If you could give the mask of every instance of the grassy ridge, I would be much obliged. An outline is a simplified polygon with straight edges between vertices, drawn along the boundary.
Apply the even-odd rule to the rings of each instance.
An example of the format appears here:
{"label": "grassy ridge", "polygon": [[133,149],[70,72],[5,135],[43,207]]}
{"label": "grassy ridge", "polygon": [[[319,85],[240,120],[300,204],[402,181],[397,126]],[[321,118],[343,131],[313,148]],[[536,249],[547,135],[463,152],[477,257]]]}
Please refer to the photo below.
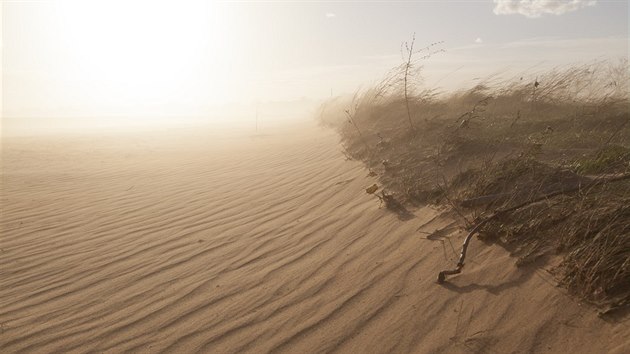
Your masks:
{"label": "grassy ridge", "polygon": [[[358,92],[351,98],[336,98],[323,104],[320,113],[322,123],[339,130],[342,147],[347,157],[363,161],[372,174],[378,175],[383,195],[408,206],[430,203],[445,204],[456,210],[469,226],[495,210],[508,208],[552,192],[574,189],[591,181],[630,173],[630,125],[628,60],[596,62],[539,73],[524,74],[504,80],[490,78],[468,90],[447,94],[412,83],[405,66],[413,64],[411,60],[388,74],[385,79],[370,89]],[[595,303],[620,308],[630,305],[630,180],[626,179],[612,183],[601,183],[536,203],[487,223],[480,233],[480,237],[500,243],[520,257],[516,265],[524,265],[556,253],[565,256],[557,275],[571,291]]]}

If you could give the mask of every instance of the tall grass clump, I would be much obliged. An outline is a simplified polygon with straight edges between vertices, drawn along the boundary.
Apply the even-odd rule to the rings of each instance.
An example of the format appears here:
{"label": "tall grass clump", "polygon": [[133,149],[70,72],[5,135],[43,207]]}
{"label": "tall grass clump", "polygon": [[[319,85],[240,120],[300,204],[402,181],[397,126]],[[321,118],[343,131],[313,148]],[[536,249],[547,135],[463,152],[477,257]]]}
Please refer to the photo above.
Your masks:
{"label": "tall grass clump", "polygon": [[[481,236],[501,243],[520,256],[519,266],[554,252],[564,257],[558,276],[570,290],[586,299],[603,304],[630,305],[630,225],[627,206],[630,199],[630,179],[618,177],[630,174],[630,85],[628,59],[595,61],[583,64],[527,73],[506,79],[491,77],[468,89],[449,93],[423,86],[420,74],[422,69],[421,60],[440,51],[438,42],[415,52],[414,39],[403,47],[404,60],[373,87],[357,92],[352,98],[337,98],[324,104],[326,113],[321,115],[322,122],[338,130],[347,157],[363,161],[392,195],[406,205],[415,206],[431,203],[445,204],[479,220],[497,210],[511,210],[515,205],[519,208],[487,222],[478,230]],[[538,200],[544,195],[554,195],[548,200]]]}

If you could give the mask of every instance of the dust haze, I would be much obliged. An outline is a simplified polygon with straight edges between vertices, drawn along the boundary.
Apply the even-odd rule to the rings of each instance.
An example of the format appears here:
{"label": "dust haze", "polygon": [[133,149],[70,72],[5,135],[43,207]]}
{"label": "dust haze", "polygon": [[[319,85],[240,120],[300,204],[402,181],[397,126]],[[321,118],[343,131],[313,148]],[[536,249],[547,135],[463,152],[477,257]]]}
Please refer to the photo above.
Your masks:
{"label": "dust haze", "polygon": [[371,2],[113,1],[44,0],[2,2],[2,96],[0,216],[0,352],[5,353],[268,353],[505,353],[630,353],[628,319],[630,300],[630,130],[627,2],[602,1],[479,1],[388,3]]}

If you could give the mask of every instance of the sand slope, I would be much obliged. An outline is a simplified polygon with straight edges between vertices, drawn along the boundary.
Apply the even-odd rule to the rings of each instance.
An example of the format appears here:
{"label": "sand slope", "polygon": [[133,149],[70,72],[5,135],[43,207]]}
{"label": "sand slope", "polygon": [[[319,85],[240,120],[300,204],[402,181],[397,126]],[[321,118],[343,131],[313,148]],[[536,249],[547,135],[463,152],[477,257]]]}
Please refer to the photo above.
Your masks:
{"label": "sand slope", "polygon": [[2,201],[0,276],[0,353],[93,352],[205,352],[209,353],[260,352],[433,353],[630,352],[630,324],[626,321],[611,323],[598,318],[594,310],[566,296],[544,268],[517,268],[504,249],[473,242],[465,272],[441,287],[434,282],[438,270],[452,265],[462,236],[461,232],[427,241],[425,233],[452,225],[452,219],[430,208],[415,211],[415,218],[405,221],[378,207],[378,202],[363,189],[375,182],[357,162],[343,160],[334,133],[308,124],[254,137],[204,131],[74,137],[4,138],[2,150]]}

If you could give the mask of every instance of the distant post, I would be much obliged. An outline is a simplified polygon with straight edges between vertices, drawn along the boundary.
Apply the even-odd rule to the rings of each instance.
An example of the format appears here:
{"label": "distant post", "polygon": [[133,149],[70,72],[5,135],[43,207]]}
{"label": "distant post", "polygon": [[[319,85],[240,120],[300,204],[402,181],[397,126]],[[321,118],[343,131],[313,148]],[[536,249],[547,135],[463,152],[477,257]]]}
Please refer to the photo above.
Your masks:
{"label": "distant post", "polygon": [[258,131],[258,109],[259,105],[257,102],[256,107],[256,113],[255,128],[256,134]]}

